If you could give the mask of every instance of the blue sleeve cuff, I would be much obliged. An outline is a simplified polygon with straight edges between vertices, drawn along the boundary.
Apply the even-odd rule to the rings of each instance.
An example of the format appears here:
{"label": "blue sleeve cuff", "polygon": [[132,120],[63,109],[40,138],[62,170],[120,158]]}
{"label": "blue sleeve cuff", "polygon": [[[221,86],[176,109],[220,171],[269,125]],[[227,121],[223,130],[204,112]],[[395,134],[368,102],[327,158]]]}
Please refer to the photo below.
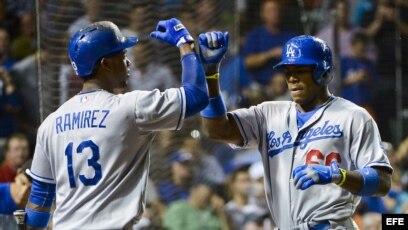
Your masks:
{"label": "blue sleeve cuff", "polygon": [[190,84],[183,85],[183,87],[185,92],[186,102],[186,110],[185,117],[187,118],[194,115],[199,112],[203,109],[208,105],[208,95],[200,90],[196,87]]}
{"label": "blue sleeve cuff", "polygon": [[26,207],[25,209],[27,217],[26,220],[26,224],[29,226],[36,228],[43,228],[47,227],[49,221],[51,216],[51,213],[49,212],[41,212],[30,209]]}
{"label": "blue sleeve cuff", "polygon": [[380,181],[379,180],[379,176],[376,170],[370,167],[364,167],[364,168],[357,170],[362,176],[363,178],[363,185],[361,189],[357,194],[357,195],[364,196],[370,196],[374,195],[377,191],[378,190]]}
{"label": "blue sleeve cuff", "polygon": [[223,99],[221,95],[220,95],[213,98],[210,98],[208,106],[202,111],[201,112],[201,116],[205,118],[209,118],[209,119],[218,117],[226,114],[227,109]]}
{"label": "blue sleeve cuff", "polygon": [[0,197],[2,197],[0,203],[0,214],[9,215],[13,215],[13,212],[18,209],[17,205],[12,198],[10,191],[10,183],[1,183],[0,186]]}

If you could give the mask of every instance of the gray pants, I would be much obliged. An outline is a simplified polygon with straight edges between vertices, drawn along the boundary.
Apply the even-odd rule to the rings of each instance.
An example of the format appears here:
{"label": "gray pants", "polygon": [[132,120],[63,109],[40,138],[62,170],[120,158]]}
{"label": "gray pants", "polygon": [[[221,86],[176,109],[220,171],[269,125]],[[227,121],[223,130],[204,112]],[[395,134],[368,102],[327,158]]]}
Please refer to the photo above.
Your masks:
{"label": "gray pants", "polygon": [[[300,225],[287,229],[288,230],[312,230],[316,229],[339,230],[358,230],[358,228],[353,219],[350,218],[343,221],[330,221],[332,220],[325,222],[313,222],[298,224]],[[282,230],[284,229],[276,228],[273,230]]]}

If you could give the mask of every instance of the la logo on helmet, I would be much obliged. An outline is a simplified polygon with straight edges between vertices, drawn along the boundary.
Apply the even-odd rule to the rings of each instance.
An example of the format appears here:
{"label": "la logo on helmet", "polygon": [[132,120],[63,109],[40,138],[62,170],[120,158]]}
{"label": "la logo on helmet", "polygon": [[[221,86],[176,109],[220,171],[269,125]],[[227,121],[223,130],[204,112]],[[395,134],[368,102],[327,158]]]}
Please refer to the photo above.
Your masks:
{"label": "la logo on helmet", "polygon": [[286,53],[286,57],[289,58],[297,58],[301,56],[301,52],[299,48],[297,46],[293,45],[289,45],[287,48]]}

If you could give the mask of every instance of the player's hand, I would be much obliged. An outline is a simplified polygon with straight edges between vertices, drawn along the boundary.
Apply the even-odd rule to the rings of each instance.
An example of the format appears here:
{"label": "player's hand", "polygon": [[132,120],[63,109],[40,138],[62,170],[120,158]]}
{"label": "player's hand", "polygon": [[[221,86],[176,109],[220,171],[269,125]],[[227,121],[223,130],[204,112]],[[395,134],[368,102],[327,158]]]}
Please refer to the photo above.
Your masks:
{"label": "player's hand", "polygon": [[203,63],[206,64],[215,64],[220,63],[228,49],[228,43],[229,37],[228,32],[223,33],[221,32],[209,32],[205,33],[201,33],[199,36],[199,41],[198,39],[199,47],[199,51],[200,57]]}
{"label": "player's hand", "polygon": [[315,184],[326,184],[334,182],[338,183],[341,179],[341,174],[338,165],[337,161],[332,161],[331,166],[315,165],[303,165],[298,167],[294,169],[292,175],[296,189],[306,190],[306,189]]}
{"label": "player's hand", "polygon": [[164,41],[170,44],[171,45],[179,47],[184,44],[186,43],[190,43],[194,42],[194,40],[188,31],[185,27],[179,20],[175,18],[172,18],[168,20],[163,20],[158,22],[157,26],[155,31],[151,32],[150,37],[158,39]]}
{"label": "player's hand", "polygon": [[17,205],[19,208],[23,208],[26,204],[27,203],[31,188],[31,183],[27,177],[24,173],[20,173],[15,177],[15,181],[14,182],[10,184],[10,193],[13,200]]}

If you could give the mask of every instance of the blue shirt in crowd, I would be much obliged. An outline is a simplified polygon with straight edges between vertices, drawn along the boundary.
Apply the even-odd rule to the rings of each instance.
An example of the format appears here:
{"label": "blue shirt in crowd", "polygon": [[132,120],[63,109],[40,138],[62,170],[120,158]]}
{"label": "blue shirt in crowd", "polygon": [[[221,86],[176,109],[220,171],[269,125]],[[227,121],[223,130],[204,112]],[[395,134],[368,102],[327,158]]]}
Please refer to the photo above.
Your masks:
{"label": "blue shirt in crowd", "polygon": [[341,93],[342,97],[355,103],[360,106],[367,105],[371,103],[371,98],[370,83],[375,82],[377,78],[375,70],[375,67],[371,61],[367,59],[358,59],[349,57],[345,57],[341,59],[341,76],[343,81],[349,74],[358,70],[363,69],[368,73],[369,77],[367,81],[357,83],[350,85],[343,85]]}
{"label": "blue shirt in crowd", "polygon": [[[249,33],[246,37],[246,41],[244,46],[243,53],[245,59],[248,55],[255,54],[265,52],[273,48],[282,47],[290,39],[296,35],[296,34],[289,32],[282,31],[282,32],[278,34],[274,34],[267,30],[265,26],[262,26],[255,29]],[[269,83],[270,79],[274,73],[273,66],[279,62],[281,58],[269,60],[263,67],[258,68],[255,70],[249,70],[254,80],[260,83],[265,85]]]}
{"label": "blue shirt in crowd", "polygon": [[178,200],[187,200],[189,196],[190,193],[188,188],[185,188],[179,187],[175,185],[171,182],[170,181],[166,181],[166,182],[161,183],[158,188],[158,191],[160,199],[167,205],[172,202]]}
{"label": "blue shirt in crowd", "polygon": [[11,196],[10,189],[10,183],[0,183],[0,214],[11,215],[13,215],[13,212],[18,209],[17,205],[16,205]]}

